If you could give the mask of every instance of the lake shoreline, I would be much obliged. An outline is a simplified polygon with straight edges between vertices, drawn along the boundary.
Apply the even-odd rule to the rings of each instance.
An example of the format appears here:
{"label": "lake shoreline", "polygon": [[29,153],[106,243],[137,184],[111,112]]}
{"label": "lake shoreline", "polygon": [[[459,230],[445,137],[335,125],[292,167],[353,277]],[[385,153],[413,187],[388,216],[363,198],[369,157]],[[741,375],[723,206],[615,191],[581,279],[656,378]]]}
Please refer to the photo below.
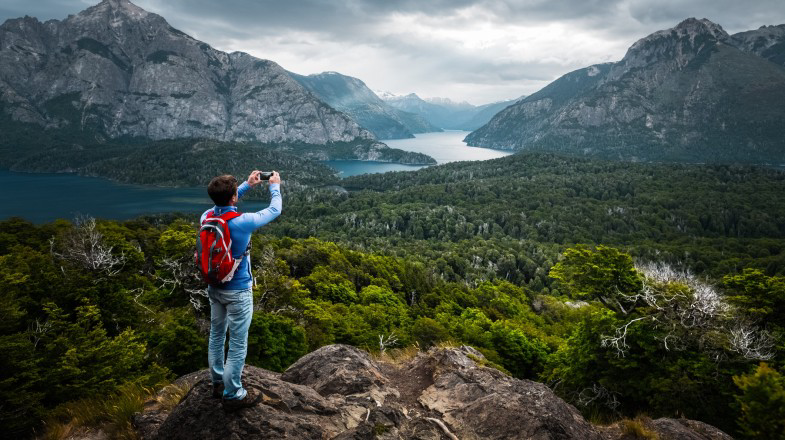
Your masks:
{"label": "lake shoreline", "polygon": [[[75,170],[42,172],[23,170],[0,169],[0,185],[19,189],[12,193],[7,191],[0,195],[0,218],[21,217],[36,223],[44,223],[58,219],[71,219],[80,214],[90,215],[94,217],[121,220],[162,213],[179,212],[196,215],[213,206],[206,192],[206,185],[191,186],[158,184],[140,184],[117,180],[107,176],[82,173]],[[427,154],[435,159],[438,163],[427,165],[414,165],[383,161],[373,161],[353,159],[326,161],[315,161],[333,169],[337,178],[334,182],[309,187],[346,192],[340,185],[342,178],[362,174],[395,171],[414,171],[451,162],[469,160],[482,160],[509,155],[488,149],[468,147],[461,142],[466,132],[448,131],[419,135],[415,138],[392,143],[394,148]],[[240,204],[240,209],[248,212],[267,207],[266,192],[256,189]],[[18,199],[28,203],[20,205]]]}

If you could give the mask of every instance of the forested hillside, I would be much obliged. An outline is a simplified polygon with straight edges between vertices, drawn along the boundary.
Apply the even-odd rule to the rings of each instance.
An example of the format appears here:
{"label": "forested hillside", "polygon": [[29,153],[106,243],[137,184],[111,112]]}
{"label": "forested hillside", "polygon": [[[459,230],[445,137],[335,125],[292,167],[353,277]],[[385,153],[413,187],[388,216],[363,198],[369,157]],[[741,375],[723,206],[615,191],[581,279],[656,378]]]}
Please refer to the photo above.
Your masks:
{"label": "forested hillside", "polygon": [[344,242],[352,246],[404,256],[411,253],[435,260],[446,279],[467,280],[496,276],[520,283],[548,284],[547,272],[565,246],[580,243],[611,244],[624,247],[638,257],[684,265],[699,274],[720,275],[753,263],[772,274],[785,273],[785,199],[785,173],[772,169],[739,166],[708,166],[635,164],[590,160],[547,154],[520,154],[482,162],[455,163],[416,171],[357,176],[342,181],[350,196],[321,190],[291,196],[287,204],[287,214],[269,228],[277,234],[298,237],[314,236]]}
{"label": "forested hillside", "polygon": [[[303,188],[285,193],[284,215],[253,237],[252,260],[256,278],[254,319],[250,330],[248,363],[280,372],[306,352],[330,343],[347,343],[375,352],[460,342],[478,348],[496,367],[516,377],[543,381],[597,422],[645,414],[653,417],[682,415],[716,425],[741,438],[780,438],[785,417],[777,403],[785,397],[783,329],[785,325],[785,173],[760,167],[633,165],[533,154],[476,163],[457,163],[409,173],[393,173],[345,179],[349,194]],[[131,435],[127,417],[139,409],[149,390],[160,388],[175,376],[205,368],[209,306],[191,265],[196,218],[152,217],[123,222],[81,219],[36,226],[18,218],[0,222],[0,311],[2,315],[0,371],[7,372],[0,384],[0,421],[3,431],[17,435],[47,432],[53,437],[80,424],[103,423],[116,436]]]}

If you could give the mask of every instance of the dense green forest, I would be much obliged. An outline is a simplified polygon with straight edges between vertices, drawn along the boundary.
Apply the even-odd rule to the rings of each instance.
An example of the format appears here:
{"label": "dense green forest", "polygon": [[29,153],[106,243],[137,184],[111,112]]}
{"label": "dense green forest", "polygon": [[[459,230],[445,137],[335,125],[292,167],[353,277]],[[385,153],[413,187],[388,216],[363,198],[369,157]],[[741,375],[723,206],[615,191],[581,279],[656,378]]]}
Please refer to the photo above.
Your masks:
{"label": "dense green forest", "polygon": [[[684,416],[709,422],[744,439],[782,438],[785,426],[785,344],[782,339],[785,322],[785,172],[751,167],[626,164],[533,154],[482,162],[449,164],[415,172],[364,176],[341,181],[350,192],[285,186],[284,214],[253,237],[252,260],[258,286],[254,289],[255,313],[250,332],[248,363],[280,372],[306,352],[328,343],[348,343],[375,352],[413,346],[424,349],[439,343],[466,343],[478,348],[496,367],[516,377],[543,381],[597,422],[636,416]],[[6,355],[0,358],[0,423],[4,432],[24,435],[40,433],[71,420],[78,404],[95,398],[120,399],[130,387],[158,388],[176,376],[205,368],[209,306],[191,265],[196,218],[165,216],[118,222],[84,218],[35,226],[19,218],[0,222],[0,273],[5,287],[0,293],[0,347]]]}
{"label": "dense green forest", "polygon": [[500,278],[538,290],[550,284],[547,273],[565,247],[579,243],[617,245],[639,259],[661,261],[692,269],[696,274],[718,277],[753,265],[771,275],[785,273],[785,173],[774,169],[734,166],[696,166],[672,164],[637,164],[590,160],[545,154],[518,154],[504,158],[480,162],[454,163],[412,172],[398,172],[351,177],[341,182],[351,193],[315,190],[287,194],[286,215],[269,226],[268,233],[292,237],[315,237],[341,242],[355,248],[401,256],[415,255],[438,266],[440,275],[451,281],[470,281]]}

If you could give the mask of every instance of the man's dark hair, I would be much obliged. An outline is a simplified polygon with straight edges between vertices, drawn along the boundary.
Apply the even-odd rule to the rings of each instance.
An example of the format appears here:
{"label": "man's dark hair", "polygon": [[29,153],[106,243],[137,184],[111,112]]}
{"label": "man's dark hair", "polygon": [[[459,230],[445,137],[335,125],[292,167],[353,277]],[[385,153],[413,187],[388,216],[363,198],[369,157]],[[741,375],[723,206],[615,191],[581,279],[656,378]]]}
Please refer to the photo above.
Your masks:
{"label": "man's dark hair", "polygon": [[226,206],[230,204],[232,197],[236,194],[238,187],[237,179],[230,175],[221,175],[212,179],[208,186],[208,194],[213,201],[218,206]]}

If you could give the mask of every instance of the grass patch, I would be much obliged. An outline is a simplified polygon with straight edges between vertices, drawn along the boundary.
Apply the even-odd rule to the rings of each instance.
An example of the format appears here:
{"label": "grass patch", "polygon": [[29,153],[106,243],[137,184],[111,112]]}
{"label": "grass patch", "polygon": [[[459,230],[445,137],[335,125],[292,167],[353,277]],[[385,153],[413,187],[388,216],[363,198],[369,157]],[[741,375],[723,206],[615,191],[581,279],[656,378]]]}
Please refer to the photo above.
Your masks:
{"label": "grass patch", "polygon": [[493,368],[503,373],[508,376],[512,376],[512,374],[502,366],[485,358],[480,357],[472,354],[467,354],[467,356],[479,366],[484,367]]}
{"label": "grass patch", "polygon": [[639,416],[634,419],[625,419],[620,422],[620,426],[624,435],[632,436],[633,438],[651,440],[659,440],[659,436],[657,433],[646,428],[644,423],[647,419]]}
{"label": "grass patch", "polygon": [[122,386],[114,393],[105,398],[95,397],[78,400],[64,404],[54,409],[45,424],[45,432],[41,438],[45,440],[58,440],[66,438],[82,428],[93,427],[102,429],[110,438],[115,439],[136,440],[137,436],[131,424],[131,418],[134,414],[142,411],[146,402],[153,398],[161,409],[168,411],[175,407],[187,393],[192,385],[188,383],[179,385],[171,384],[166,386],[157,393],[155,389],[133,383],[129,383]]}
{"label": "grass patch", "polygon": [[186,382],[182,384],[171,384],[163,388],[158,394],[155,399],[159,406],[159,408],[165,411],[170,411],[180,403],[180,402],[190,390],[194,384]]}
{"label": "grass patch", "polygon": [[415,358],[420,351],[421,351],[419,345],[415,343],[414,345],[400,348],[392,348],[380,353],[370,353],[373,359],[378,362],[383,362],[395,365],[401,365]]}

